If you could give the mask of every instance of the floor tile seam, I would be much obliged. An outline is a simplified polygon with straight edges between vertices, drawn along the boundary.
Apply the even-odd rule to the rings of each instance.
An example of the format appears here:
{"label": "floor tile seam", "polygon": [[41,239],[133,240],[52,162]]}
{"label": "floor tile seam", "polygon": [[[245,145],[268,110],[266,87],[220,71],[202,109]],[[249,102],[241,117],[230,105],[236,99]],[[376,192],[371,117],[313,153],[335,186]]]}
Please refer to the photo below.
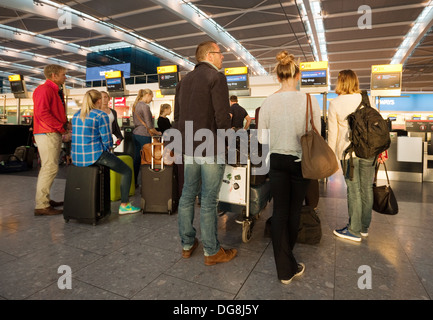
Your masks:
{"label": "floor tile seam", "polygon": [[[115,295],[125,299],[131,299],[120,294],[109,290],[98,286],[91,283],[87,282],[82,279],[76,278],[72,278],[72,289],[70,290],[73,290],[74,284],[76,281],[83,283],[92,287],[96,288],[105,292],[108,292]],[[21,300],[32,300],[31,297],[46,289],[55,284],[59,281],[58,280],[54,280],[54,281],[45,287],[40,289],[29,296]],[[58,290],[62,290],[63,291],[64,290],[60,289]]]}
{"label": "floor tile seam", "polygon": [[265,253],[272,242],[270,241],[269,241],[265,248],[262,251],[260,255],[252,267],[248,274],[245,278],[242,284],[235,294],[234,296],[234,300],[236,299],[243,288],[245,284],[255,269],[261,259]]}
{"label": "floor tile seam", "polygon": [[[406,249],[402,242],[401,243],[401,239],[398,235],[397,237],[399,244],[402,248],[407,258],[407,259],[418,279],[423,288],[426,295],[427,296],[432,300],[433,298],[429,293],[428,289],[427,289],[422,280],[422,278],[419,274],[417,270],[414,265],[413,261],[412,260],[408,254]],[[395,228],[394,231],[395,232],[396,232]]]}
{"label": "floor tile seam", "polygon": [[[149,286],[152,283],[156,280],[162,275],[168,276],[186,282],[196,285],[197,285],[219,291],[219,292],[226,293],[230,295],[233,295],[233,299],[231,300],[235,300],[237,293],[236,294],[232,292],[227,291],[220,288],[212,287],[214,286],[205,285],[201,283],[186,279],[170,274],[163,272],[165,273],[161,273],[157,278],[152,281],[147,285],[145,287]],[[141,292],[144,288],[141,290],[140,290]]]}

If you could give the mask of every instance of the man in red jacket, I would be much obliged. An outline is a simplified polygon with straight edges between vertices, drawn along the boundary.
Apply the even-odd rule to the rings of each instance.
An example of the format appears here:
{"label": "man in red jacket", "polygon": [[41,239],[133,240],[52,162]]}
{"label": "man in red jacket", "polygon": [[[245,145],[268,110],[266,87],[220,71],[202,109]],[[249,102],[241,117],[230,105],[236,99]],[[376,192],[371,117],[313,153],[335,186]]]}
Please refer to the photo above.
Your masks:
{"label": "man in red jacket", "polygon": [[62,210],[55,209],[54,207],[63,205],[63,202],[57,202],[50,199],[50,190],[59,168],[59,159],[62,142],[62,133],[65,133],[65,129],[67,121],[64,98],[62,87],[66,79],[66,68],[58,65],[47,65],[44,69],[44,74],[46,78],[46,82],[36,88],[33,94],[34,112],[33,131],[41,161],[41,168],[38,177],[36,189],[35,207],[34,215],[49,215],[62,214]]}

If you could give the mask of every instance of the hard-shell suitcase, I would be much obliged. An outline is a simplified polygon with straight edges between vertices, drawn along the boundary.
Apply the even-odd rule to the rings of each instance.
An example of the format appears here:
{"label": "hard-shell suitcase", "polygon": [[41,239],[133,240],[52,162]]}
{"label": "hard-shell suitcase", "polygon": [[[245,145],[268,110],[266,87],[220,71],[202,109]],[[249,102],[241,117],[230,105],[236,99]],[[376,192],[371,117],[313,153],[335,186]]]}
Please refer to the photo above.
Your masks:
{"label": "hard-shell suitcase", "polygon": [[[110,170],[110,197],[111,201],[116,201],[121,199],[120,186],[121,178],[122,176],[118,173],[112,170]],[[127,164],[133,172],[133,159],[131,156],[127,155],[118,155],[117,157]],[[133,173],[132,175],[131,184],[129,192],[129,195],[132,196],[135,194],[135,178]]]}
{"label": "hard-shell suitcase", "polygon": [[101,218],[111,214],[110,188],[110,168],[100,165],[94,165],[86,167],[79,167],[71,165],[68,166],[65,191],[63,214],[66,223],[71,219],[75,219],[80,222],[96,224]]}
{"label": "hard-shell suitcase", "polygon": [[[170,214],[174,213],[177,209],[179,198],[177,166],[176,164],[168,165],[164,165],[164,161],[161,161],[161,165],[156,165],[152,162],[150,165],[146,164],[141,165],[141,208],[143,209],[143,213],[166,213]],[[163,149],[160,153],[163,154]]]}

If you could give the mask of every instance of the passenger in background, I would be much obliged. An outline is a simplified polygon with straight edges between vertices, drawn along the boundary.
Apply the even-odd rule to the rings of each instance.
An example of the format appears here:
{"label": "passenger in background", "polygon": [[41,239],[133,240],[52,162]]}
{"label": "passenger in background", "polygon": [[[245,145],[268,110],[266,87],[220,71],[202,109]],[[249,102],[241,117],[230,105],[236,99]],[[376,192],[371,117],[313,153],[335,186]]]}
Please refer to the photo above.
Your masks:
{"label": "passenger in background", "polygon": [[[260,121],[258,125],[258,136],[260,144],[270,144],[270,170],[269,174],[271,186],[271,194],[273,198],[273,211],[271,227],[271,235],[278,279],[284,284],[289,284],[293,278],[302,275],[305,269],[305,264],[298,263],[292,252],[297,239],[301,210],[310,180],[303,178],[301,166],[302,152],[300,138],[305,132],[307,95],[296,90],[297,84],[300,79],[300,70],[298,65],[294,60],[294,56],[286,51],[280,51],[277,56],[278,63],[275,69],[281,88],[265,100],[260,108]],[[316,98],[311,96],[314,122],[320,133],[320,109]],[[270,130],[270,136],[267,135],[265,129]]]}
{"label": "passenger in background", "polygon": [[[373,166],[374,158],[368,159],[357,158],[353,153],[353,180],[350,180],[349,174],[350,164],[347,158],[347,172],[343,172],[347,188],[347,197],[349,221],[345,227],[341,229],[333,230],[336,236],[358,242],[362,240],[361,236],[368,237],[368,230],[371,221],[373,202],[373,182],[375,171],[375,167]],[[328,144],[341,162],[343,168],[344,152],[349,145],[349,128],[347,117],[350,113],[354,112],[359,105],[362,99],[359,87],[359,81],[355,72],[351,70],[343,70],[338,73],[337,83],[335,91],[339,96],[330,102],[328,114]],[[370,104],[374,107],[374,101],[370,98]]]}
{"label": "passenger in background", "polygon": [[[237,96],[233,95],[230,98],[230,112],[232,119],[232,128],[237,129],[244,128],[246,131],[249,127],[251,122],[251,118],[243,107],[238,104],[238,100]],[[245,119],[246,121],[245,126],[243,125],[244,121]]]}
{"label": "passenger in background", "polygon": [[166,117],[171,114],[171,105],[169,104],[161,104],[160,108],[160,112],[158,120],[157,119],[158,130],[163,134],[165,130],[170,129],[172,126],[169,119]]}
{"label": "passenger in background", "polygon": [[117,113],[114,109],[109,107],[110,97],[109,93],[104,91],[101,91],[102,97],[102,101],[101,110],[107,113],[109,117],[111,133],[116,136],[117,140],[115,143],[118,147],[124,138],[122,134],[117,120],[118,120]]}
{"label": "passenger in background", "polygon": [[94,89],[87,91],[83,99],[81,110],[75,113],[72,119],[73,130],[72,137],[72,160],[74,165],[80,167],[85,167],[94,164],[104,165],[112,170],[121,174],[120,193],[121,191],[121,203],[119,209],[119,214],[135,213],[141,211],[141,208],[135,207],[129,202],[129,193],[132,176],[132,171],[129,166],[109,151],[112,147],[112,139],[108,114],[101,110],[102,100],[102,93]]}
{"label": "passenger in background", "polygon": [[141,161],[141,156],[140,152],[144,144],[151,143],[151,135],[160,135],[161,133],[155,129],[149,103],[153,100],[153,93],[151,89],[139,89],[136,99],[132,107],[132,111],[134,126],[133,134],[134,140],[135,149],[134,160],[134,173],[136,184],[138,184],[138,173],[140,169]]}
{"label": "passenger in background", "polygon": [[33,132],[41,161],[41,168],[37,179],[34,216],[62,214],[63,211],[53,208],[63,205],[63,201],[59,202],[50,199],[50,190],[59,168],[59,160],[62,144],[62,135],[67,132],[67,120],[63,88],[66,78],[66,68],[58,65],[47,65],[44,69],[44,74],[46,78],[45,83],[37,87],[33,94],[34,109]]}

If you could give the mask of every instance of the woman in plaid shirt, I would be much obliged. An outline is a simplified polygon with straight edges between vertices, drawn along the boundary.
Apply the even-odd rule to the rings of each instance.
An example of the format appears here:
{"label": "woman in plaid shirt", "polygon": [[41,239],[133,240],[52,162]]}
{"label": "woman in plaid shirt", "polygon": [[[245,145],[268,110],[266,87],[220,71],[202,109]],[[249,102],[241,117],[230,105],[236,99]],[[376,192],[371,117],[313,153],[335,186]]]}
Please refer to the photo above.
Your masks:
{"label": "woman in plaid shirt", "polygon": [[125,163],[112,153],[112,142],[109,118],[104,111],[100,110],[102,103],[102,93],[93,89],[86,92],[81,109],[73,116],[72,123],[73,128],[72,133],[72,150],[71,152],[73,164],[79,167],[83,167],[98,164],[106,166],[122,175],[120,187],[121,193],[121,203],[119,209],[119,214],[135,213],[141,211],[141,209],[133,206],[129,201],[129,192],[132,176],[132,170]]}

